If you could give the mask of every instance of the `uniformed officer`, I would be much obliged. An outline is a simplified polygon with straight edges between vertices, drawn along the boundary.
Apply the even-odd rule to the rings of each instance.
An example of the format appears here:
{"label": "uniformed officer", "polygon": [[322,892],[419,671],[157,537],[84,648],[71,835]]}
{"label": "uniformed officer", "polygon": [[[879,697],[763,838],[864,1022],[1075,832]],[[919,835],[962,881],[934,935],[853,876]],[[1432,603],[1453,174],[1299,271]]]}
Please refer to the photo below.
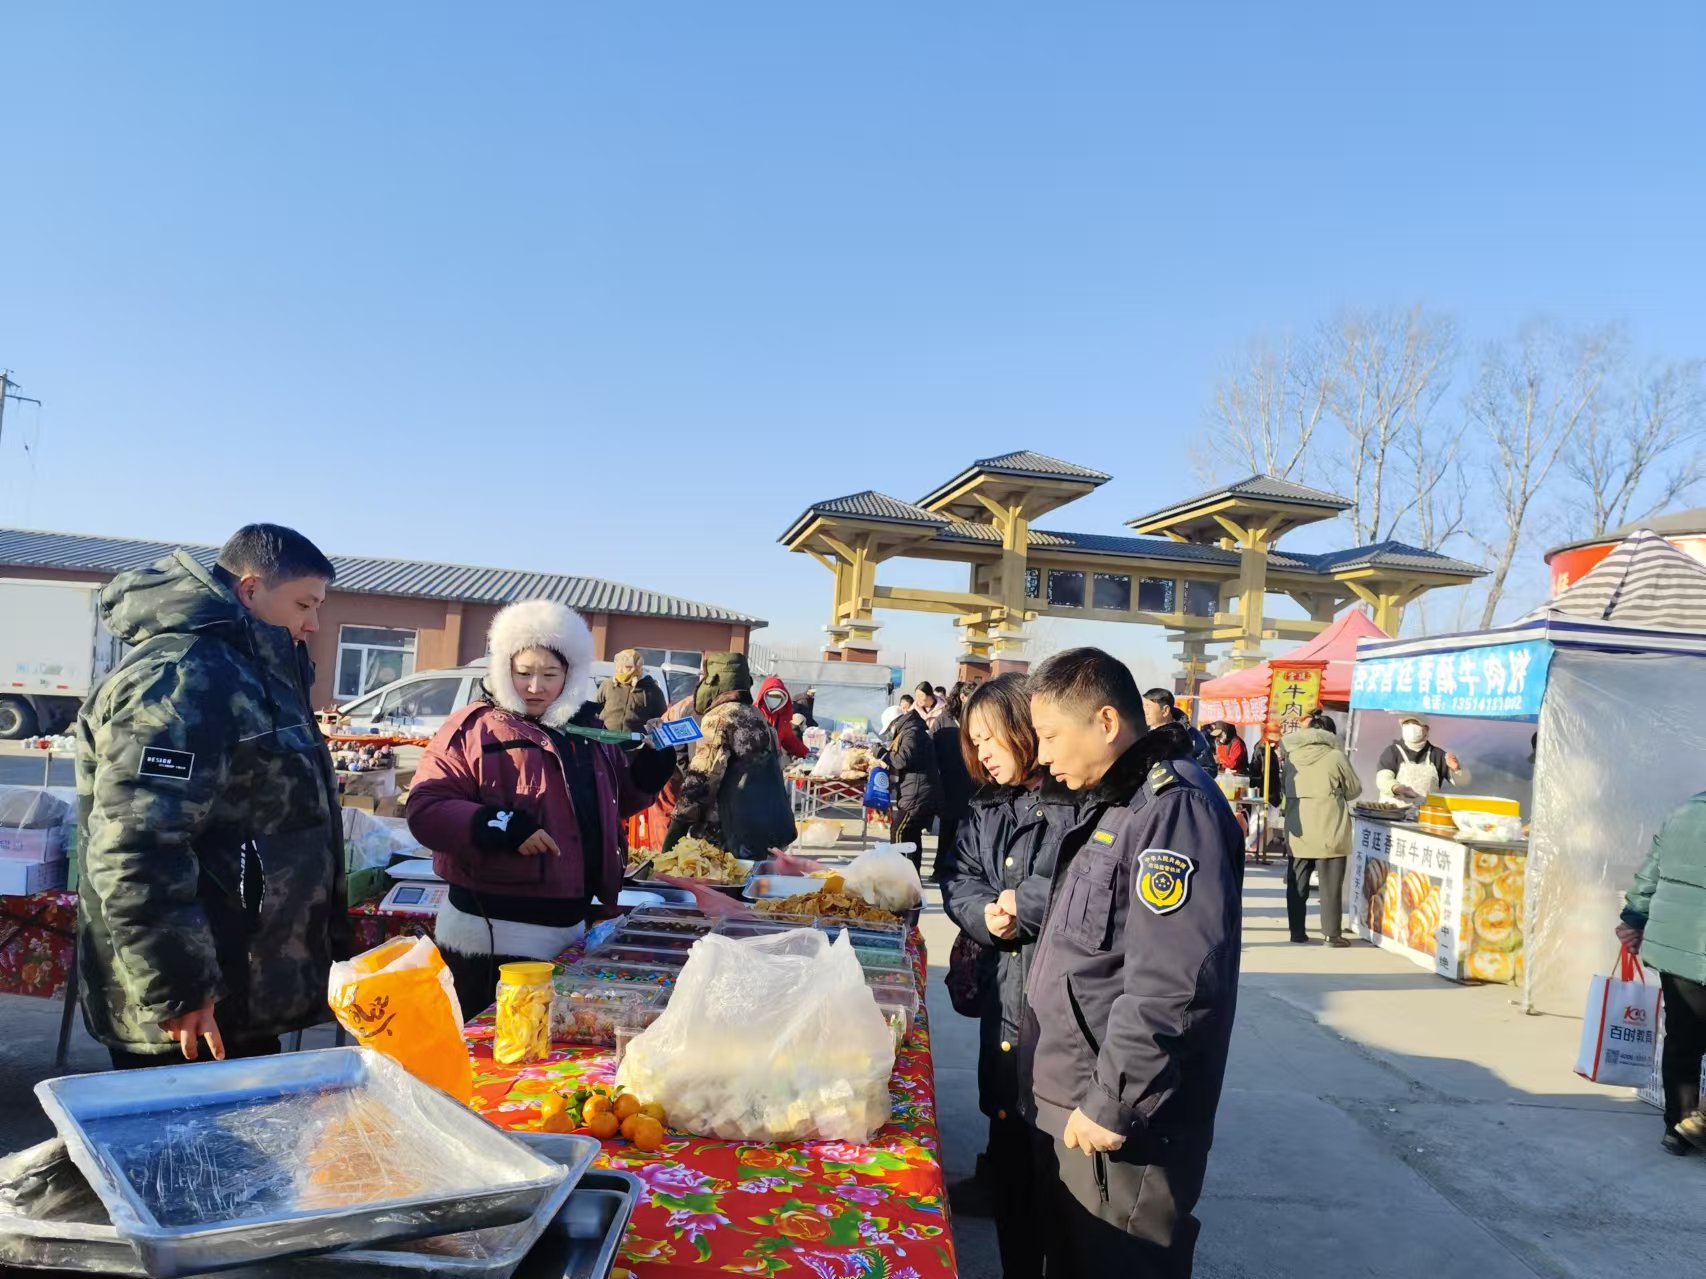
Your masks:
{"label": "uniformed officer", "polygon": [[1124,1278],[1189,1276],[1199,1224],[1191,1213],[1200,1194],[1225,1067],[1239,979],[1241,832],[1223,796],[1192,759],[1189,738],[1175,723],[1146,730],[1139,691],[1126,667],[1103,651],[1080,647],[1050,658],[1031,678],[1032,715],[1042,765],[1081,797],[1077,823],[1060,846],[1051,899],[1027,986],[1028,1009],[1021,1051],[1022,1094],[1037,1129],[1042,1165],[1057,1174],[1051,1213],[1047,1213],[1049,1277],[1119,1275]]}

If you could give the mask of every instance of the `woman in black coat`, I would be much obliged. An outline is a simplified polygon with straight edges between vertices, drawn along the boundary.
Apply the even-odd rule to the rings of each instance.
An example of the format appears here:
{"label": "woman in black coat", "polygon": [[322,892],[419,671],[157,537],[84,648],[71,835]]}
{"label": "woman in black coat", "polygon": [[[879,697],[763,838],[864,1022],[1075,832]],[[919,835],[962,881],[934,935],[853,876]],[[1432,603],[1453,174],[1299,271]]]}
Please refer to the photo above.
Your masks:
{"label": "woman in black coat", "polygon": [[939,811],[941,796],[941,780],[930,730],[916,710],[902,713],[891,707],[894,714],[885,711],[886,747],[879,747],[879,756],[889,769],[891,788],[891,842],[913,844],[912,860],[922,875],[923,837]]}
{"label": "woman in black coat", "polygon": [[980,1107],[991,1121],[985,1165],[995,1200],[995,1217],[1004,1273],[1010,1279],[1033,1279],[1043,1273],[1041,1234],[1034,1214],[1045,1187],[1037,1186],[1030,1127],[1020,1116],[1017,1053],[1028,970],[1047,907],[1058,849],[1076,816],[1074,797],[1037,766],[1037,738],[1030,722],[1027,683],[1022,676],[1004,675],[977,687],[964,702],[960,743],[970,775],[981,784],[959,829],[956,855],[943,883],[944,907],[961,931],[996,958],[993,984],[987,992],[980,1021],[979,1083]]}
{"label": "woman in black coat", "polygon": [[955,684],[947,697],[945,713],[931,734],[941,782],[937,851],[932,879],[937,884],[943,883],[954,862],[958,828],[967,813],[971,797],[976,787],[968,770],[961,748],[960,724],[966,697],[976,685],[962,681]]}

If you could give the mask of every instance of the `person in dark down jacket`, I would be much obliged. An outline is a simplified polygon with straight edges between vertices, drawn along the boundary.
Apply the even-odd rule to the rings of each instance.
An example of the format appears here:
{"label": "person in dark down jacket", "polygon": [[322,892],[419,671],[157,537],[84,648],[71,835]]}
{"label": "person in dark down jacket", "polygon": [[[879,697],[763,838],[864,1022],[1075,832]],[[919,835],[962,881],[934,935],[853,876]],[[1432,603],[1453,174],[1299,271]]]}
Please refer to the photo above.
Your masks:
{"label": "person in dark down jacket", "polygon": [[963,932],[997,958],[992,989],[980,1019],[978,1070],[980,1107],[991,1123],[983,1170],[993,1193],[995,1219],[1004,1273],[1010,1279],[1041,1276],[1043,1265],[1042,1239],[1034,1213],[1045,1188],[1037,1183],[1033,1132],[1021,1115],[1017,1053],[1023,1016],[1025,982],[1047,906],[1056,852],[1076,812],[1076,799],[1038,767],[1025,678],[1011,673],[974,687],[961,711],[960,752],[969,774],[979,785],[958,832],[957,852],[943,881],[944,910]]}
{"label": "person in dark down jacket", "polygon": [[597,700],[598,712],[604,727],[612,731],[636,733],[643,732],[647,724],[662,717],[667,708],[667,697],[658,682],[645,671],[637,650],[627,648],[614,658],[615,674],[601,682]]}
{"label": "person in dark down jacket", "polygon": [[76,730],[80,877],[77,943],[79,996],[88,1028],[120,1069],[197,1060],[203,1039],[216,1059],[278,1053],[281,1035],[327,1020],[326,989],[331,963],[349,954],[341,817],[332,760],[310,709],[313,672],[305,646],[336,570],[305,536],[280,526],[250,525],[231,537],[210,570],[182,550],[151,568],[120,574],[101,593],[100,610],[114,636],[135,647],[95,691],[80,712]]}
{"label": "person in dark down jacket", "polygon": [[664,846],[666,850],[691,834],[740,857],[761,859],[793,842],[797,835],[776,732],[753,702],[751,674],[744,655],[732,653],[707,654],[701,680],[695,695],[695,710],[700,714],[703,737],[692,749]]}
{"label": "person in dark down jacket", "polygon": [[891,793],[891,842],[914,844],[912,859],[922,874],[923,838],[941,803],[941,779],[933,741],[925,719],[915,710],[903,713],[895,706],[883,711],[882,723],[887,745],[878,747],[878,755],[889,769]]}
{"label": "person in dark down jacket", "polygon": [[934,883],[941,884],[951,869],[956,852],[958,826],[965,816],[975,786],[962,749],[962,717],[965,699],[975,686],[963,681],[956,683],[945,700],[945,713],[931,735],[941,781],[937,853],[932,878]]}
{"label": "person in dark down jacket", "polygon": [[632,752],[568,731],[596,711],[577,696],[593,658],[593,638],[583,619],[563,605],[538,599],[507,606],[491,622],[486,697],[453,714],[425,750],[406,807],[410,831],[433,855],[434,870],[451,886],[436,921],[436,940],[454,979],[464,1017],[475,1016],[493,1003],[500,964],[514,960],[551,960],[580,938],[597,902],[613,907],[625,872],[619,840],[622,821],[647,807],[674,767],[674,753],[642,747]]}
{"label": "person in dark down jacket", "polygon": [[1188,734],[1170,721],[1144,732],[1142,702],[1128,669],[1099,649],[1073,649],[1049,659],[1031,678],[1031,710],[1042,765],[1080,797],[1076,823],[1063,839],[1055,865],[1050,902],[1027,981],[1026,1023],[1021,1041],[1021,1096],[1039,1133],[1038,1153],[1055,1181],[1055,1194],[1031,1219],[1047,1231],[1047,1273],[1051,1278],[1190,1275],[1198,1224],[1192,1212],[1201,1191],[1224,1074],[1237,997],[1241,919],[1242,835],[1225,798],[1191,758]]}
{"label": "person in dark down jacket", "polygon": [[1671,814],[1659,832],[1628,893],[1616,935],[1622,943],[1660,973],[1665,1023],[1662,1066],[1665,1131],[1661,1146],[1677,1156],[1706,1149],[1706,1113],[1701,1113],[1699,1085],[1702,1058],[1706,1055],[1706,795],[1694,795]]}

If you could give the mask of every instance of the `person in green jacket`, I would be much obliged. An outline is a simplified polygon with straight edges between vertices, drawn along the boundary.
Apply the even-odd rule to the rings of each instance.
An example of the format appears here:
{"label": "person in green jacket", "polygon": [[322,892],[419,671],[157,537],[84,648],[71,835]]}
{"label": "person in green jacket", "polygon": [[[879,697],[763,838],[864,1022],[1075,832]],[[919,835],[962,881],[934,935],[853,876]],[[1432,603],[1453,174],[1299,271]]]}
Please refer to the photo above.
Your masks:
{"label": "person in green jacket", "polygon": [[1343,934],[1343,889],[1346,865],[1352,842],[1350,803],[1362,793],[1362,787],[1325,715],[1317,709],[1306,719],[1305,725],[1282,738],[1285,823],[1289,852],[1286,897],[1291,942],[1309,944],[1306,928],[1307,899],[1312,875],[1319,878],[1321,927],[1329,946],[1342,949],[1352,944]]}
{"label": "person in green jacket", "polygon": [[1706,1149],[1706,1114],[1701,1113],[1699,1083],[1702,1060],[1706,1053],[1706,792],[1692,797],[1671,814],[1658,834],[1628,893],[1616,935],[1623,945],[1660,973],[1665,1019],[1662,1070],[1665,1128],[1661,1146],[1671,1154],[1684,1155]]}

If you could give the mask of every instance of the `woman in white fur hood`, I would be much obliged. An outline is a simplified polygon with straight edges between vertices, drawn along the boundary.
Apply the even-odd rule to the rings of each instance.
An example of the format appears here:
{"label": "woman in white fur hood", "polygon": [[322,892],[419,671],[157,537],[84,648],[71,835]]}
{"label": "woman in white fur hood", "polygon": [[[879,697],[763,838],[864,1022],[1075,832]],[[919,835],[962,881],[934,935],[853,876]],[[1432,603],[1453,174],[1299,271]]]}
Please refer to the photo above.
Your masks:
{"label": "woman in white fur hood", "polygon": [[620,835],[624,819],[648,808],[674,769],[674,754],[642,747],[632,753],[573,731],[577,727],[599,728],[595,708],[582,701],[595,649],[589,629],[579,616],[561,604],[540,600],[512,604],[497,615],[490,628],[487,697],[452,716],[427,747],[411,789],[407,811],[411,832],[432,852],[435,871],[451,886],[436,925],[437,942],[453,974],[465,1017],[481,1012],[493,1002],[500,964],[512,960],[551,960],[578,940],[598,904],[614,906],[624,872]]}

